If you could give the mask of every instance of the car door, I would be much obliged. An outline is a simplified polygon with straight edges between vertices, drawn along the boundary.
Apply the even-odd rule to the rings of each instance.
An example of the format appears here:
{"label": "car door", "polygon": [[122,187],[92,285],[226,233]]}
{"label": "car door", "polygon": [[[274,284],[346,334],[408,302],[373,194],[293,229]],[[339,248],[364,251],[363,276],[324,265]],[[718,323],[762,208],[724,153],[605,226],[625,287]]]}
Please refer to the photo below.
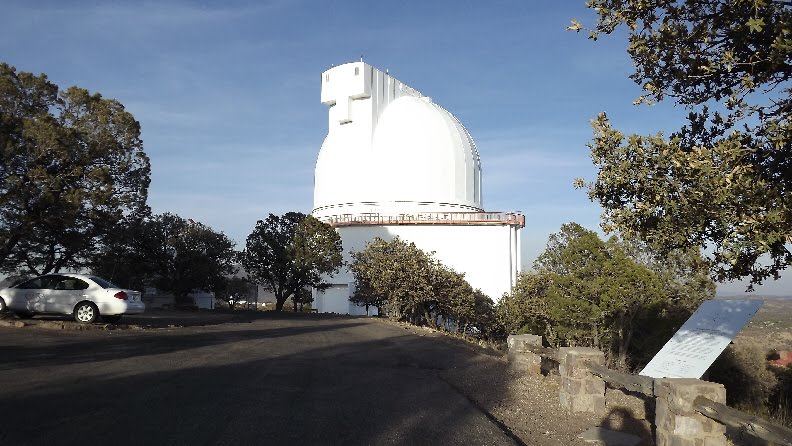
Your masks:
{"label": "car door", "polygon": [[64,280],[68,277],[57,275],[51,275],[47,277],[48,280],[43,284],[46,289],[42,291],[42,295],[44,302],[45,311],[51,313],[60,313],[60,304],[61,296],[65,291],[63,287]]}
{"label": "car door", "polygon": [[62,276],[57,276],[57,278],[50,283],[49,289],[45,296],[47,304],[47,312],[66,314],[71,314],[75,306],[83,297],[88,286],[86,282],[76,277]]}
{"label": "car door", "polygon": [[32,312],[40,313],[45,311],[45,292],[48,281],[46,276],[34,278],[15,287],[18,291],[17,295],[22,297],[24,300],[24,308],[19,308],[19,306],[15,305],[16,309]]}

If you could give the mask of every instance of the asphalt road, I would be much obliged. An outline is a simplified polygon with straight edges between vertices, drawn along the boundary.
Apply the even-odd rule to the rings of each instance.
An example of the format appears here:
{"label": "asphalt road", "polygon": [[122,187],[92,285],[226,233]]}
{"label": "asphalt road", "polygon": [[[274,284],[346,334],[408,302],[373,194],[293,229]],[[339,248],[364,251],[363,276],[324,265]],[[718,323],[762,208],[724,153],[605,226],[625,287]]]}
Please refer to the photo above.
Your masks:
{"label": "asphalt road", "polygon": [[0,445],[281,445],[360,444],[453,445],[497,445],[514,444],[510,435],[440,375],[442,370],[464,366],[473,354],[468,348],[417,335],[397,326],[362,318],[273,315],[204,326],[193,324],[177,328],[77,331],[0,327]]}

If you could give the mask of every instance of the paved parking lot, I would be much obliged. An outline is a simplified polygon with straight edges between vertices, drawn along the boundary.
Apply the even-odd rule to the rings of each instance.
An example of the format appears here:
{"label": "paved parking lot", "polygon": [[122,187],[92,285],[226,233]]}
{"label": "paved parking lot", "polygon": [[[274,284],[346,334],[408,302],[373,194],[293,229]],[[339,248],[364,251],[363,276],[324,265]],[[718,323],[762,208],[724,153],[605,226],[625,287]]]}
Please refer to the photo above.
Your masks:
{"label": "paved parking lot", "polygon": [[[515,444],[508,428],[499,425],[443,376],[442,370],[461,370],[482,358],[465,347],[414,334],[398,326],[370,319],[265,313],[151,313],[138,317],[126,317],[123,322],[141,328],[95,329],[83,331],[45,329],[37,326],[0,327],[0,445],[125,444],[213,445],[230,444]],[[71,323],[63,318],[47,318],[44,322]]]}

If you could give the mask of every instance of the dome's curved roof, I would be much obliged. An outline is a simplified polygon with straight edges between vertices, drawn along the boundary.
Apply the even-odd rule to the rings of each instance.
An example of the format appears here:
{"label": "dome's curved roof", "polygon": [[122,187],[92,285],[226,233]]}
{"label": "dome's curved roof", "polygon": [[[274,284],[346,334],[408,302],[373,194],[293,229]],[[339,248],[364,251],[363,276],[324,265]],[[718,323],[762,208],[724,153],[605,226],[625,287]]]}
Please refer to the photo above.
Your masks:
{"label": "dome's curved roof", "polygon": [[452,114],[425,98],[407,96],[396,99],[384,110],[375,129],[372,142],[371,170],[380,185],[377,199],[385,201],[401,201],[458,205],[481,208],[481,201],[479,192],[480,162],[475,143],[469,133]]}

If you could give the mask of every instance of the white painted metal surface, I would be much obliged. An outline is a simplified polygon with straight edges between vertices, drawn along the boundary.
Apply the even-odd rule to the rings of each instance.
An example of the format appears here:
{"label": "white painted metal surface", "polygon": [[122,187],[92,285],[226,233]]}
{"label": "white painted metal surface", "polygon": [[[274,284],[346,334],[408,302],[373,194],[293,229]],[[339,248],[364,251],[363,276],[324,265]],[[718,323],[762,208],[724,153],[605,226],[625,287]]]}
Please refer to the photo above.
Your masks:
{"label": "white painted metal surface", "polygon": [[764,303],[760,300],[709,300],[704,302],[639,374],[655,378],[700,378]]}
{"label": "white painted metal surface", "polygon": [[322,74],[321,102],[329,107],[329,130],[319,154],[315,169],[314,216],[371,212],[379,213],[465,211],[481,211],[481,166],[475,143],[467,130],[453,115],[416,90],[363,62],[355,62],[334,67]]}

